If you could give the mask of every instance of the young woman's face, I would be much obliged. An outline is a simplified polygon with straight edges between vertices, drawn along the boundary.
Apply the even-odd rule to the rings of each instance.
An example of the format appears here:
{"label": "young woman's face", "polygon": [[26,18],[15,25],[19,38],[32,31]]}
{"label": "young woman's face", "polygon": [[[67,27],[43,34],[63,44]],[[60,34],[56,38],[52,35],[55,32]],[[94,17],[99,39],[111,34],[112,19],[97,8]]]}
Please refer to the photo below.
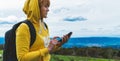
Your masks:
{"label": "young woman's face", "polygon": [[47,6],[42,6],[41,9],[41,17],[43,18],[47,18],[47,14],[49,10]]}
{"label": "young woman's face", "polygon": [[40,7],[40,13],[42,18],[47,18],[47,16],[49,9],[49,3],[50,5],[49,0],[44,0],[39,4],[41,4]]}

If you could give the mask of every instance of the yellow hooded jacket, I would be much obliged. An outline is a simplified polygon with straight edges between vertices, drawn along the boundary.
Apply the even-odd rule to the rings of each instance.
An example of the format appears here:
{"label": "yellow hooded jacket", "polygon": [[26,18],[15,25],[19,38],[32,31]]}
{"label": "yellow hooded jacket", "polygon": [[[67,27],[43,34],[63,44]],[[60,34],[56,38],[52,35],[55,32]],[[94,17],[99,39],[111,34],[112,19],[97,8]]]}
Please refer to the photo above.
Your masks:
{"label": "yellow hooded jacket", "polygon": [[18,60],[19,61],[49,61],[50,59],[50,55],[47,48],[46,48],[44,43],[46,43],[43,41],[48,41],[50,40],[49,36],[49,32],[48,29],[45,28],[43,23],[41,23],[40,18],[40,10],[38,2],[38,0],[26,0],[26,2],[25,2],[23,10],[27,16],[27,19],[32,22],[36,30],[36,39],[34,43],[31,47],[30,49],[30,35],[29,26],[28,28],[27,24],[23,23],[17,28],[16,33],[16,52]]}

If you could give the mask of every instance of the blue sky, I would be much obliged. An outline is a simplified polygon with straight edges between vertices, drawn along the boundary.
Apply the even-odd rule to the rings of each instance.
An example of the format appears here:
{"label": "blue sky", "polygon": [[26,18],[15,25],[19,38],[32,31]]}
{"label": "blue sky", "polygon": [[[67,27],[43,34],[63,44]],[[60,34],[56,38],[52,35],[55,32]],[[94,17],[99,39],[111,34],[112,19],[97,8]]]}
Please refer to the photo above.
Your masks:
{"label": "blue sky", "polygon": [[[98,36],[103,37],[101,36],[114,37],[120,37],[120,4],[120,0],[51,0],[51,5],[49,9],[50,10],[48,14],[48,18],[44,19],[47,24],[48,24],[50,31],[50,36],[52,37],[58,35],[56,36],[61,36],[71,31],[73,32],[72,38],[73,37],[93,37]],[[23,8],[24,2],[26,0],[0,0],[0,37],[3,37],[5,32],[12,27],[12,25],[16,23],[17,22],[24,20],[26,17],[22,11],[22,6]]]}

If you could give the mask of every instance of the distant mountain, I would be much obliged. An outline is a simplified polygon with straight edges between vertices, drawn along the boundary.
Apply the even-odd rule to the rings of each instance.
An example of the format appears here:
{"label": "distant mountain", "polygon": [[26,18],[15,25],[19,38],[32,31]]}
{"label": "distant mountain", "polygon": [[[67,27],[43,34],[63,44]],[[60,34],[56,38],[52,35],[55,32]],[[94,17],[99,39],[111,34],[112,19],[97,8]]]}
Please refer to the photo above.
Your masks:
{"label": "distant mountain", "polygon": [[[120,38],[116,37],[78,37],[74,38],[70,38],[68,42],[63,45],[62,47],[66,48],[79,47],[79,48],[84,47],[93,47],[93,46],[107,48],[108,47],[120,49]],[[0,37],[0,44],[4,44],[4,38]]]}
{"label": "distant mountain", "polygon": [[103,48],[109,48],[120,49],[120,45],[110,45],[106,46],[103,46]]}
{"label": "distant mountain", "polygon": [[0,37],[0,44],[4,44],[4,38],[2,37]]}
{"label": "distant mountain", "polygon": [[67,47],[65,46],[70,47],[90,47],[94,46],[98,47],[102,47],[105,46],[103,47],[107,46],[105,47],[110,46],[119,46],[120,44],[120,38],[116,37],[81,37],[79,38],[72,38],[62,47]]}

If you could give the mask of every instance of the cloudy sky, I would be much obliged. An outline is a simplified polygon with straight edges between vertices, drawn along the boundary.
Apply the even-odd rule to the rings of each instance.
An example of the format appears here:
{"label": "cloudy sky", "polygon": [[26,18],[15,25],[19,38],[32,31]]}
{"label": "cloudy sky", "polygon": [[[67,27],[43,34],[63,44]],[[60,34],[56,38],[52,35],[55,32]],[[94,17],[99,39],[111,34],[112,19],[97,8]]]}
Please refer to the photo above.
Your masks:
{"label": "cloudy sky", "polygon": [[[47,24],[48,24],[50,31],[50,36],[52,37],[58,35],[56,36],[61,36],[71,31],[73,32],[72,38],[73,37],[97,37],[95,36],[104,37],[102,36],[111,37],[120,37],[120,4],[120,0],[51,0],[51,5],[49,9],[50,10],[48,14],[48,18],[44,19]],[[16,23],[17,22],[24,20],[26,18],[22,10],[23,5],[25,0],[0,0],[0,37],[4,37],[4,33],[9,29],[13,26],[12,25]]]}

